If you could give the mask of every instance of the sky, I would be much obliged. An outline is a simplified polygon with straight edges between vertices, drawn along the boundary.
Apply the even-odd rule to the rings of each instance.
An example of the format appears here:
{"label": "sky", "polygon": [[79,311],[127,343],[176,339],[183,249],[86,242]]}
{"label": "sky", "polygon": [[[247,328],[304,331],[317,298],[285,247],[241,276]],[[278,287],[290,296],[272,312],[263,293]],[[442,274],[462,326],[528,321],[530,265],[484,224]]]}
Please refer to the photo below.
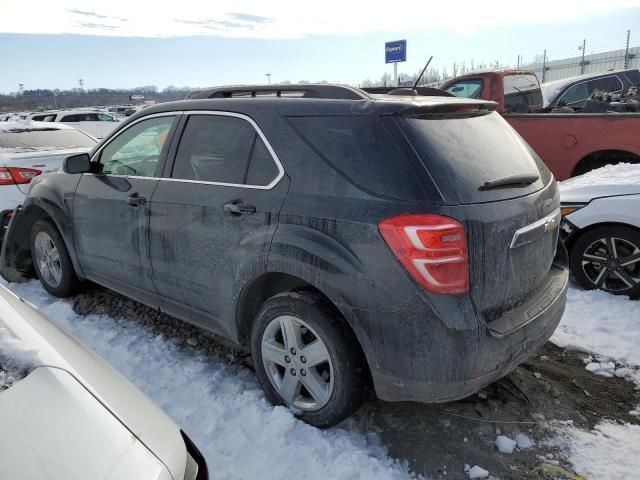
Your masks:
{"label": "sky", "polygon": [[578,46],[587,39],[586,53],[624,48],[627,30],[631,30],[631,46],[640,46],[640,0],[565,0],[561,1],[541,0],[534,2],[460,0],[435,4],[425,1],[388,2],[388,7],[381,9],[375,1],[324,0],[315,2],[264,0],[183,0],[165,5],[158,1],[88,0],[0,0],[0,92],[15,92],[21,82],[25,88],[75,88],[82,77],[85,88],[129,88],[143,85],[200,87],[221,84],[266,83],[268,72],[272,82],[308,80],[357,84],[368,78],[377,80],[385,72],[393,73],[393,66],[384,64],[384,42],[394,40],[407,39],[407,62],[399,64],[399,72],[416,73],[433,54],[433,66],[451,71],[453,62],[515,64],[520,54],[526,63],[546,48],[550,60],[579,55]]}

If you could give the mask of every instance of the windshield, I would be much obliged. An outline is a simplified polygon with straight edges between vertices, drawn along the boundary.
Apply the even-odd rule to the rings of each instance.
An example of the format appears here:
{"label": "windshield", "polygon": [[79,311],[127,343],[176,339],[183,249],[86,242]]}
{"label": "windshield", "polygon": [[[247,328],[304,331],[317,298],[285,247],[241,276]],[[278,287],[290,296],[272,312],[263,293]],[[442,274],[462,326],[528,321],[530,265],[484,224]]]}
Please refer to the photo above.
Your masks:
{"label": "windshield", "polygon": [[97,142],[85,134],[75,129],[60,129],[56,128],[46,129],[35,129],[23,128],[25,129],[5,130],[0,133],[0,149],[9,149],[23,151],[54,150],[77,148],[92,148]]}

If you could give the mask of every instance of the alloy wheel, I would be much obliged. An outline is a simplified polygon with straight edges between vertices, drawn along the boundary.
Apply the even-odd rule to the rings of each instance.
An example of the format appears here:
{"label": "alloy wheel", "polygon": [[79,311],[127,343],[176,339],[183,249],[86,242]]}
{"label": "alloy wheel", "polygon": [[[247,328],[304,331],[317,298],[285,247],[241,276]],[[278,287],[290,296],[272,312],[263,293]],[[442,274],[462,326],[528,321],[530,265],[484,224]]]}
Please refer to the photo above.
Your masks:
{"label": "alloy wheel", "polygon": [[640,284],[640,246],[636,245],[625,239],[614,237],[603,237],[593,242],[583,251],[581,262],[583,271],[587,277],[596,287],[611,292],[620,293],[633,288]]}
{"label": "alloy wheel", "polygon": [[327,347],[315,330],[300,318],[288,314],[273,319],[267,326],[262,337],[261,347],[262,361],[269,380],[280,396],[290,406],[305,411],[317,411],[329,402],[334,388],[334,370]]}
{"label": "alloy wheel", "polygon": [[60,284],[62,280],[62,266],[59,253],[50,235],[44,231],[39,231],[36,235],[34,240],[35,252],[35,260],[42,278],[50,287],[57,288]]}

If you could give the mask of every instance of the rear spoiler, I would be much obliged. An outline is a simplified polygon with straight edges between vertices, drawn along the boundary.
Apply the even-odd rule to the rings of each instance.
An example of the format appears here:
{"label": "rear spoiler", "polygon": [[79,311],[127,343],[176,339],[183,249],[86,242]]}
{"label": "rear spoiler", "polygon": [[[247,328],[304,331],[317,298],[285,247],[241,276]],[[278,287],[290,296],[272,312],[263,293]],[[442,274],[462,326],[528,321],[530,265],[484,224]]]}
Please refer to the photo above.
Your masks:
{"label": "rear spoiler", "polygon": [[469,101],[471,102],[457,101],[453,102],[445,100],[433,102],[422,102],[418,99],[413,104],[403,103],[390,103],[386,105],[382,102],[376,102],[376,109],[380,114],[387,115],[397,115],[415,117],[419,116],[440,117],[469,117],[482,116],[495,111],[498,105],[496,102],[482,101]]}

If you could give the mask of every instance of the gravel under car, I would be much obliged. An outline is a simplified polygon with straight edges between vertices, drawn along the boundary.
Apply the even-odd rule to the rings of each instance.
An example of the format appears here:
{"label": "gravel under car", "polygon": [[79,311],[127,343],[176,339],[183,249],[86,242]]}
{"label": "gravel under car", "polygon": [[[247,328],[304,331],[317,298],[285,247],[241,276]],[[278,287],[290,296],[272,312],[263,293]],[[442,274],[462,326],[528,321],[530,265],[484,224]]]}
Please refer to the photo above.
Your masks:
{"label": "gravel under car", "polygon": [[250,348],[258,380],[272,403],[287,405],[302,419],[321,428],[339,423],[371,396],[390,401],[444,402],[462,398],[507,374],[551,336],[564,311],[568,276],[565,251],[558,242],[559,198],[555,179],[540,159],[495,110],[495,103],[442,96],[370,95],[358,89],[329,85],[210,88],[193,94],[190,99],[153,106],[131,117],[89,154],[69,157],[61,172],[34,179],[26,201],[15,213],[3,248],[2,275],[17,282],[35,273],[49,292],[62,297],[73,294],[80,280],[93,281]]}

